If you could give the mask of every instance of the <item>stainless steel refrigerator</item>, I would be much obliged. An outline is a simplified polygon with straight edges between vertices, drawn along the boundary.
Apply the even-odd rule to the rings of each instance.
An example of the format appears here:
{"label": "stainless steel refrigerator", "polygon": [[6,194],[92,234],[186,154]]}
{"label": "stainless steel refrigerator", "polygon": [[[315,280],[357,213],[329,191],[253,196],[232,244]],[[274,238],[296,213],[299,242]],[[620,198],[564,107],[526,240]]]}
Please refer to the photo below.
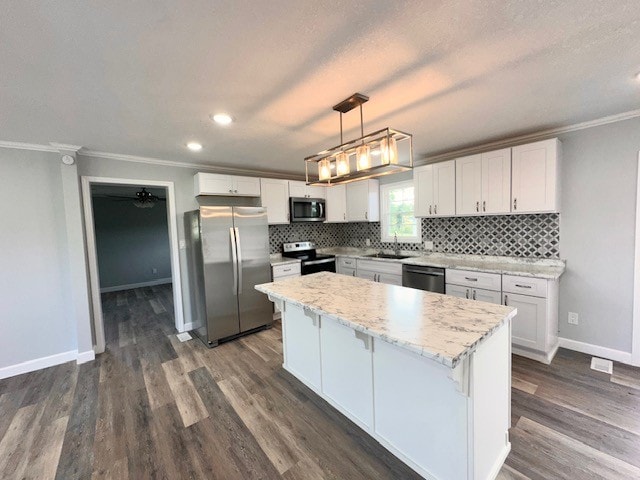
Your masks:
{"label": "stainless steel refrigerator", "polygon": [[187,242],[192,315],[196,334],[209,346],[215,346],[221,341],[271,325],[273,321],[272,306],[265,295],[254,290],[254,285],[271,281],[267,216],[266,209],[259,207],[238,207],[204,206],[197,210],[185,213],[185,235]]}

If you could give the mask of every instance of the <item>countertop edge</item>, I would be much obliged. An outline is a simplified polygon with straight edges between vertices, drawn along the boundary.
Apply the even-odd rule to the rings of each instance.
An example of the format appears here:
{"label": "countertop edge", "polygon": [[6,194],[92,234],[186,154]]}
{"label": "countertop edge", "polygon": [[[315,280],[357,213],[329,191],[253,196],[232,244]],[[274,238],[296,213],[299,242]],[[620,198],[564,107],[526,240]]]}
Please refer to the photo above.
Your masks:
{"label": "countertop edge", "polygon": [[261,284],[255,286],[255,289],[273,298],[288,302],[307,310],[313,313],[333,319],[345,326],[380,339],[390,344],[398,346],[453,369],[463,360],[474,352],[478,347],[482,343],[491,336],[494,332],[508,321],[513,319],[518,312],[515,308],[498,323],[458,356],[452,358],[428,351],[424,347],[420,347],[412,343],[396,339],[380,333],[346,319],[335,314],[322,309],[310,306],[301,302],[270,291]]}

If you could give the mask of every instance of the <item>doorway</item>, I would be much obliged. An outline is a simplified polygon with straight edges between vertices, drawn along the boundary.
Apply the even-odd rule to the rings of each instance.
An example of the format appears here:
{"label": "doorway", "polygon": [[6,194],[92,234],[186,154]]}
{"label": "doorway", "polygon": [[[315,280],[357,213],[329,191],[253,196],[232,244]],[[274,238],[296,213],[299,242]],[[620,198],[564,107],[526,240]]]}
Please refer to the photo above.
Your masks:
{"label": "doorway", "polygon": [[103,353],[106,347],[117,347],[137,342],[137,337],[184,331],[175,206],[173,183],[169,182],[83,177],[82,183],[94,326],[94,340],[96,353]]}

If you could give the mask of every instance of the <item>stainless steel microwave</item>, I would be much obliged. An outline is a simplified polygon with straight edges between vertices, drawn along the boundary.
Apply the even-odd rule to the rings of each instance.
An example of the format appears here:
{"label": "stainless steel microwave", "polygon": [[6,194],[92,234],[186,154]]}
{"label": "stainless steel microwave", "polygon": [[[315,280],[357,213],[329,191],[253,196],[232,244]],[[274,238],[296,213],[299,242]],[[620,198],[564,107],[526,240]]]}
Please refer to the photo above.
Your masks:
{"label": "stainless steel microwave", "polygon": [[325,222],[325,199],[314,198],[290,197],[290,222]]}

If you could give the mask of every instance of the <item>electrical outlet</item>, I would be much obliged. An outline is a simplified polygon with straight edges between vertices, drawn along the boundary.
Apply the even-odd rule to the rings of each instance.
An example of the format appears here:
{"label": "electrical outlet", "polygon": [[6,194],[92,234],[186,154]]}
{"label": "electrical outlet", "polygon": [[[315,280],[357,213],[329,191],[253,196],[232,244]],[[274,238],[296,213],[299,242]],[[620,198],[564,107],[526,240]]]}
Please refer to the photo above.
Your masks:
{"label": "electrical outlet", "polygon": [[578,313],[572,312],[568,312],[568,323],[574,325],[578,325],[579,323],[579,317]]}
{"label": "electrical outlet", "polygon": [[158,272],[157,268],[152,268],[152,274],[156,275]]}
{"label": "electrical outlet", "polygon": [[425,241],[424,244],[424,249],[432,251],[434,247],[434,245],[433,241]]}
{"label": "electrical outlet", "polygon": [[371,242],[369,238],[366,238],[365,241],[365,243],[367,247],[371,246]]}

